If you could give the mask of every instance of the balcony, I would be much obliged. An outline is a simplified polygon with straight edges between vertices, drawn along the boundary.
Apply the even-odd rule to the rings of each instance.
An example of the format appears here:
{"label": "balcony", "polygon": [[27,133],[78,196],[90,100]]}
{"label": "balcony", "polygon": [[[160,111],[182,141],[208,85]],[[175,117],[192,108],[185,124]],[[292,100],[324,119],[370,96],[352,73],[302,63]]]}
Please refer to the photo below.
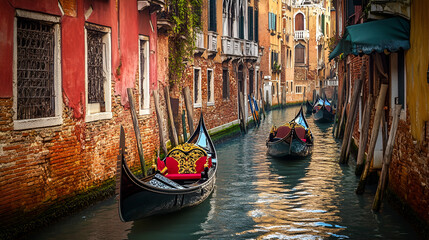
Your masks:
{"label": "balcony", "polygon": [[324,34],[320,31],[318,30],[316,33],[316,40],[318,41],[322,40],[320,39],[323,38]]}
{"label": "balcony", "polygon": [[255,42],[248,41],[244,40],[245,42],[244,41],[245,46],[244,51],[244,56],[249,57],[258,57],[258,44]]}
{"label": "balcony", "polygon": [[217,53],[217,38],[218,34],[214,32],[208,32],[208,40],[207,49],[209,53],[210,54]]}
{"label": "balcony", "polygon": [[196,35],[195,45],[196,49],[195,52],[197,53],[201,53],[205,51],[204,42],[204,34],[201,32],[197,32]]}
{"label": "balcony", "polygon": [[240,39],[232,38],[228,36],[222,36],[222,50],[224,55],[241,56],[242,56],[242,40]]}
{"label": "balcony", "polygon": [[299,31],[295,31],[294,33],[294,37],[295,41],[302,40],[308,40],[309,38],[309,31],[307,30],[303,30]]}
{"label": "balcony", "polygon": [[137,0],[137,6],[139,11],[142,11],[149,7],[149,11],[151,12],[155,12],[160,10],[164,7],[165,3],[165,0]]}
{"label": "balcony", "polygon": [[327,79],[324,81],[324,85],[325,87],[332,86],[338,86],[338,79],[335,77],[331,79]]}
{"label": "balcony", "polygon": [[258,43],[251,41],[242,39],[232,38],[228,36],[222,36],[222,51],[223,55],[242,57],[258,58]]}
{"label": "balcony", "polygon": [[170,17],[169,13],[165,11],[162,11],[157,13],[157,27],[158,31],[162,33],[166,33],[171,30],[173,29],[174,25],[169,19],[170,19]]}

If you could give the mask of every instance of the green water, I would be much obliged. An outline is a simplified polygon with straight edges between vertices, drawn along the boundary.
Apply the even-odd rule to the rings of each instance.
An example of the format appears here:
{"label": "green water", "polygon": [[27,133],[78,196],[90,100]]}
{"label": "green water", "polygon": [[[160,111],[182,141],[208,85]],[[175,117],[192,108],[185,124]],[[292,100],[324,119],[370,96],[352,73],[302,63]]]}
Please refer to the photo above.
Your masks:
{"label": "green water", "polygon": [[162,216],[157,216],[134,222],[124,223],[119,220],[116,201],[112,198],[97,204],[83,211],[30,235],[29,239],[211,239],[418,239],[418,236],[410,224],[388,204],[384,203],[382,211],[376,215],[370,211],[376,186],[369,186],[364,195],[359,196],[354,193],[358,180],[354,173],[354,164],[338,165],[340,143],[332,138],[332,124],[315,124],[309,115],[307,120],[313,132],[315,143],[312,156],[302,159],[274,159],[266,155],[265,141],[270,128],[273,124],[277,126],[293,118],[298,111],[299,107],[290,107],[285,110],[275,110],[269,113],[259,128],[251,128],[247,134],[216,143],[219,166],[215,191],[207,200],[198,206],[178,212]]}

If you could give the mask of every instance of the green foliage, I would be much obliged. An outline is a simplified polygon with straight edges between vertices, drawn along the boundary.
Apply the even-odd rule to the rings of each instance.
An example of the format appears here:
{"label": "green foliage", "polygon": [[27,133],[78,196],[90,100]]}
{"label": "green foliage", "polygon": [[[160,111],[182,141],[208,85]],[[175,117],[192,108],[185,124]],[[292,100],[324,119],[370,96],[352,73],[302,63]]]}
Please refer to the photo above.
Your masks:
{"label": "green foliage", "polygon": [[174,84],[179,82],[185,68],[185,61],[192,59],[195,47],[196,32],[201,30],[202,0],[168,0],[167,2],[169,9],[169,18],[174,26],[170,36],[169,57],[170,84]]}

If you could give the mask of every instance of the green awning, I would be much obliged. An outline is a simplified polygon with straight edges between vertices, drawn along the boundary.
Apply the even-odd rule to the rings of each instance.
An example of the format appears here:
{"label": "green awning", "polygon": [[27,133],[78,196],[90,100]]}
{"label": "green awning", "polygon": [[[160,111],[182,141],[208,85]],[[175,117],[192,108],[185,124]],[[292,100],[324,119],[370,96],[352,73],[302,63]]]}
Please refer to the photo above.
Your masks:
{"label": "green awning", "polygon": [[378,52],[382,52],[386,49],[390,52],[395,52],[401,49],[408,50],[410,47],[409,37],[410,33],[410,25],[408,21],[400,17],[386,19],[373,21],[346,27],[343,37],[329,56],[329,60],[331,60],[342,53],[346,56],[350,54],[358,55],[361,54],[369,54],[374,51]]}

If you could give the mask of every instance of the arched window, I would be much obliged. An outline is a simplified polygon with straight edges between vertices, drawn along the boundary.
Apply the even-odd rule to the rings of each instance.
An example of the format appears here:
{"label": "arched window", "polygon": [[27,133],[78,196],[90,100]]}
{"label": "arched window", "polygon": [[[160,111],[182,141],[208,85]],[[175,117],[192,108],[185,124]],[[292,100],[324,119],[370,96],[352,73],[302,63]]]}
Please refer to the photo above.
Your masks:
{"label": "arched window", "polygon": [[299,13],[295,15],[295,31],[300,31],[304,30],[304,15],[301,13]]}
{"label": "arched window", "polygon": [[299,44],[295,46],[295,64],[305,64],[305,46],[301,44]]}

